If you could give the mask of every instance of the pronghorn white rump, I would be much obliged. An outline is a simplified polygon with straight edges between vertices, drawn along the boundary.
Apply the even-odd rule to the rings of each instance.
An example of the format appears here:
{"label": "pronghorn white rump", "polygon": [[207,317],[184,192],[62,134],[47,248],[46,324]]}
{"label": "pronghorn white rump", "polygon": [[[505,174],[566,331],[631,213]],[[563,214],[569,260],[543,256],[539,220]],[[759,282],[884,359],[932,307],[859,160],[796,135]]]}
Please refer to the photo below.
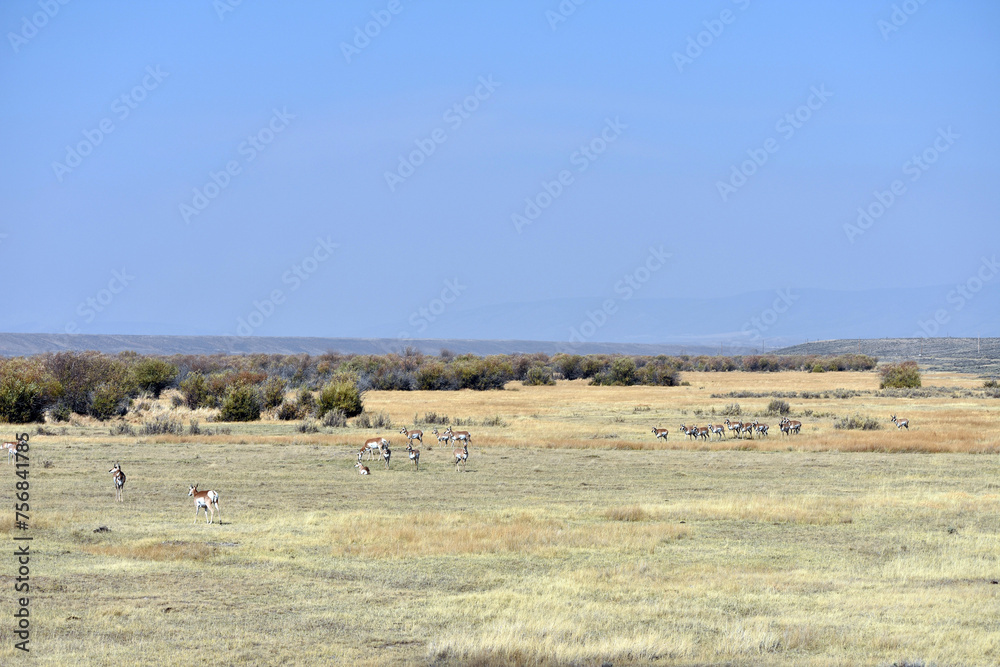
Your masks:
{"label": "pronghorn white rump", "polygon": [[471,444],[471,434],[467,431],[453,431],[450,425],[444,433],[449,436],[451,440],[456,441],[463,441],[467,444]]}
{"label": "pronghorn white rump", "polygon": [[908,420],[904,419],[898,420],[895,414],[892,414],[891,420],[897,427],[897,429],[906,428],[908,431]]}
{"label": "pronghorn white rump", "polygon": [[405,426],[400,431],[407,439],[408,443],[412,443],[414,440],[419,441],[422,446],[423,442],[422,440],[423,432],[420,430],[415,430],[409,431]]}
{"label": "pronghorn white rump", "polygon": [[657,439],[663,438],[666,442],[668,434],[668,430],[655,427],[653,427],[652,432]]}
{"label": "pronghorn white rump", "polygon": [[196,484],[189,487],[189,497],[193,497],[196,505],[196,520],[201,509],[205,508],[206,523],[212,523],[214,520],[214,514],[217,510],[220,515],[220,525],[222,525],[221,510],[218,504],[219,495],[215,490],[198,491]]}

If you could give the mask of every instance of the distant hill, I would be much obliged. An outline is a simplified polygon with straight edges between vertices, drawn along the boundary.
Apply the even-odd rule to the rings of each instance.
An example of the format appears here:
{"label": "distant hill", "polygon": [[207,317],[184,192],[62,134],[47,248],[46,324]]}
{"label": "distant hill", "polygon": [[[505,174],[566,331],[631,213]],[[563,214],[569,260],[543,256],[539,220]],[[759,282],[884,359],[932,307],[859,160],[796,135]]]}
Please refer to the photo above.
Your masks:
{"label": "distant hill", "polygon": [[[129,350],[148,355],[197,354],[304,354],[317,355],[332,351],[348,354],[383,354],[400,351],[406,347],[416,348],[425,354],[438,355],[445,348],[456,354],[469,353],[479,355],[543,352],[550,355],[561,351],[582,354],[631,354],[635,355],[718,354],[720,347],[674,344],[585,343],[573,347],[564,342],[508,340],[434,339],[282,337],[184,336],[79,334],[40,334],[0,333],[0,356],[26,356],[48,352],[93,350],[112,354]],[[727,354],[739,353],[740,349],[730,348],[725,350]]]}
{"label": "distant hill", "polygon": [[958,371],[993,376],[1000,374],[1000,338],[882,338],[878,339],[848,339],[816,341],[778,349],[773,352],[779,354],[808,354],[833,355],[858,352],[877,357],[882,361],[897,362],[907,360],[917,361],[921,367],[930,370]]}

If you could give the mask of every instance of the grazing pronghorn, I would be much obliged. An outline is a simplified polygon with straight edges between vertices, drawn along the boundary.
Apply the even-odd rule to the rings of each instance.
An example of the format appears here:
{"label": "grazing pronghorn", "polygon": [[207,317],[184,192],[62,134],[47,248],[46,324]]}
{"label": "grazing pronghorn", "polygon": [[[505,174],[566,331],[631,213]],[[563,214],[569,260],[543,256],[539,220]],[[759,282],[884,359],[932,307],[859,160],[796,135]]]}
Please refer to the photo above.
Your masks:
{"label": "grazing pronghorn", "polygon": [[897,429],[905,428],[908,430],[908,419],[897,420],[896,415],[892,415],[891,420],[897,427]]}
{"label": "grazing pronghorn", "polygon": [[389,469],[390,460],[391,456],[391,451],[387,441],[385,441],[384,446],[380,447],[379,452],[383,459],[386,469]]}
{"label": "grazing pronghorn", "polygon": [[116,500],[123,503],[123,490],[126,480],[126,476],[122,471],[117,461],[112,468],[108,472],[112,474],[115,488]]}
{"label": "grazing pronghorn", "polygon": [[743,426],[743,422],[737,422],[731,423],[729,419],[725,419],[724,423],[729,430],[733,433],[734,437],[738,437],[742,430]]}
{"label": "grazing pronghorn", "polygon": [[354,467],[358,469],[360,475],[366,475],[370,474],[370,469],[362,464],[362,458],[363,452],[359,452],[357,462]]}
{"label": "grazing pronghorn", "polygon": [[467,467],[468,453],[468,442],[460,449],[454,449],[453,454],[456,459],[455,463],[457,472],[459,469],[459,463],[463,464],[463,470]]}
{"label": "grazing pronghorn", "polygon": [[663,438],[666,442],[668,434],[668,429],[661,429],[653,426],[652,432],[657,439]]}
{"label": "grazing pronghorn", "polygon": [[451,438],[450,434],[446,431],[444,434],[440,433],[436,428],[432,430],[432,434],[436,436],[439,443],[448,442]]}
{"label": "grazing pronghorn", "polygon": [[420,469],[419,468],[419,459],[420,455],[420,451],[412,448],[412,443],[408,442],[406,447],[408,454],[409,459],[413,462],[416,470]]}
{"label": "grazing pronghorn", "polygon": [[406,427],[403,427],[400,432],[402,434],[407,438],[408,443],[412,443],[412,441],[417,440],[423,445],[422,437],[423,433],[421,430],[408,431]]}
{"label": "grazing pronghorn", "polygon": [[680,426],[680,431],[689,437],[693,438],[697,437],[697,427],[693,427],[689,428],[682,424]]}
{"label": "grazing pronghorn", "polygon": [[366,440],[359,453],[363,454],[367,452],[369,455],[369,461],[374,459],[375,452],[381,452],[382,447],[388,447],[391,442],[381,437],[377,437]]}
{"label": "grazing pronghorn", "polygon": [[463,441],[467,444],[471,444],[471,434],[467,431],[453,431],[450,426],[445,432],[446,435],[449,435],[451,440],[456,441]]}
{"label": "grazing pronghorn", "polygon": [[718,435],[720,440],[724,437],[725,426],[721,424],[709,424],[707,427],[711,433]]}
{"label": "grazing pronghorn", "polygon": [[189,496],[194,498],[196,509],[196,521],[201,508],[205,509],[207,523],[212,523],[214,520],[214,514],[217,510],[220,515],[220,525],[222,525],[221,510],[218,504],[219,495],[215,490],[198,491],[197,485],[189,486]]}

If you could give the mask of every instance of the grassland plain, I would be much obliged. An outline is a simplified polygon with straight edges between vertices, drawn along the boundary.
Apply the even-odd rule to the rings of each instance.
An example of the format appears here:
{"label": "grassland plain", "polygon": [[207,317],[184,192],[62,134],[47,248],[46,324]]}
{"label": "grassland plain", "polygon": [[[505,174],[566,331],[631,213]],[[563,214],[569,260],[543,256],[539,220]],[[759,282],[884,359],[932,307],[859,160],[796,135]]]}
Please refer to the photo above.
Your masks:
{"label": "grassland plain", "polygon": [[[374,431],[348,428],[302,435],[291,422],[230,423],[227,435],[111,437],[106,424],[46,425],[51,435],[32,435],[32,664],[189,664],[193,659],[225,664],[742,664],[819,665],[893,664],[1000,665],[1000,468],[1000,399],[980,397],[975,376],[924,374],[925,398],[878,397],[876,373],[690,374],[684,387],[589,387],[579,381],[493,392],[372,392],[365,397],[368,410],[388,412],[396,426],[382,433],[394,442],[391,470],[371,462],[372,475],[360,478],[352,466],[361,443]],[[765,412],[770,393],[805,392],[816,398],[788,398],[792,417],[804,422],[801,436],[778,436],[775,426],[767,440],[695,442],[679,436],[678,424],[718,422],[726,405],[739,402],[743,415]],[[468,473],[456,473],[450,450],[425,437],[419,472],[409,466],[398,429],[429,412],[475,422]],[[219,490],[223,525],[196,522],[187,484]],[[837,431],[834,422],[854,413],[873,416],[888,425],[877,431]],[[29,663],[14,649],[10,623],[0,624],[0,664]],[[116,503],[108,469],[117,459],[128,476],[124,503]],[[12,560],[5,559],[0,584],[13,598]],[[911,431],[897,431],[887,420],[892,412],[911,420]],[[13,516],[0,516],[0,534],[13,535]],[[671,429],[667,443],[654,441],[653,425]],[[169,409],[166,396],[139,419]],[[8,473],[2,494],[13,496],[13,476]]]}

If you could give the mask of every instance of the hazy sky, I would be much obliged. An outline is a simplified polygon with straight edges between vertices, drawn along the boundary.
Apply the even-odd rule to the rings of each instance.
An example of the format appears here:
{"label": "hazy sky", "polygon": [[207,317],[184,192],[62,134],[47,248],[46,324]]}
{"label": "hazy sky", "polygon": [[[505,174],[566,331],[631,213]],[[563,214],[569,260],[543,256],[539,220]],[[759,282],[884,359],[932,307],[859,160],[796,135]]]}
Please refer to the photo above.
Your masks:
{"label": "hazy sky", "polygon": [[1000,251],[1000,5],[985,0],[620,2],[596,0],[517,2],[185,0],[181,2],[7,0],[0,4],[0,121],[0,254],[7,268],[0,331],[38,332],[392,336],[401,331],[448,338],[463,313],[503,304],[551,299],[631,300],[633,309],[662,298],[713,298],[790,288],[848,290],[961,285],[980,276],[979,303],[998,303],[1000,276],[982,263]]}

